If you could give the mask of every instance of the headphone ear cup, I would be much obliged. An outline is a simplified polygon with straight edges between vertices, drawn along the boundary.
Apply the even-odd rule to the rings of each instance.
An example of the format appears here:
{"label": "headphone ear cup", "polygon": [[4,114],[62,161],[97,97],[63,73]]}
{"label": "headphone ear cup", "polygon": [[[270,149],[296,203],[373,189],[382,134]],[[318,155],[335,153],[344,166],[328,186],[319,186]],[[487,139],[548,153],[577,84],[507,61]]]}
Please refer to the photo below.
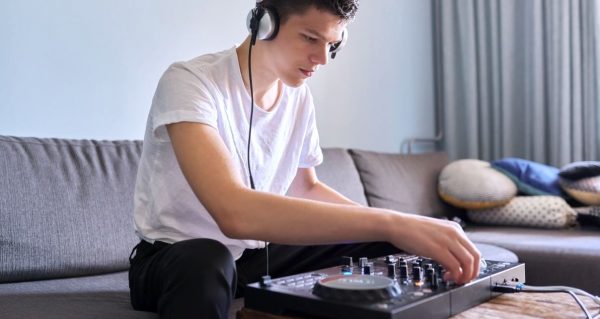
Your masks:
{"label": "headphone ear cup", "polygon": [[334,59],[337,53],[340,52],[345,45],[347,41],[348,37],[348,32],[346,28],[342,31],[342,37],[341,41],[336,44],[331,46],[330,51],[332,60],[333,59]]}
{"label": "headphone ear cup", "polygon": [[261,40],[271,40],[275,38],[278,32],[279,28],[279,17],[275,9],[270,7],[264,6],[258,6],[249,12],[247,16],[246,23],[248,31],[252,34],[252,20],[253,18],[258,20],[257,27],[258,27],[256,39]]}

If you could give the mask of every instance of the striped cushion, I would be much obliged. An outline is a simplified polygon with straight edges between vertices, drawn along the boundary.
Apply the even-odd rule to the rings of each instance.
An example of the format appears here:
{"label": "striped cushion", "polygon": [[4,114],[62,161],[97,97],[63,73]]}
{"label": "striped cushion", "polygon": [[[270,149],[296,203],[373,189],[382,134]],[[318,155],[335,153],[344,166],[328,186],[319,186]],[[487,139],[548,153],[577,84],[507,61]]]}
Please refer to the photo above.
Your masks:
{"label": "striped cushion", "polygon": [[600,176],[600,161],[578,161],[566,165],[560,169],[559,176],[565,178],[572,180],[576,180],[589,177]]}
{"label": "striped cushion", "polygon": [[587,205],[600,205],[600,176],[595,176],[593,177],[584,178],[577,180],[573,180],[566,178],[560,177],[560,183],[561,187],[570,195],[577,200]]}
{"label": "striped cushion", "polygon": [[491,225],[516,226],[546,228],[564,228],[573,225],[576,219],[576,213],[566,202],[563,198],[556,196],[517,196],[506,205],[499,207],[488,209],[475,211],[471,210],[467,212],[469,218],[472,222]]}
{"label": "striped cushion", "polygon": [[447,202],[455,206],[468,209],[481,209],[499,206],[505,204],[513,198],[517,192],[517,187],[510,179],[503,174],[493,169],[488,162],[472,159],[465,159],[452,162],[443,169],[439,177],[438,192],[441,197]]}

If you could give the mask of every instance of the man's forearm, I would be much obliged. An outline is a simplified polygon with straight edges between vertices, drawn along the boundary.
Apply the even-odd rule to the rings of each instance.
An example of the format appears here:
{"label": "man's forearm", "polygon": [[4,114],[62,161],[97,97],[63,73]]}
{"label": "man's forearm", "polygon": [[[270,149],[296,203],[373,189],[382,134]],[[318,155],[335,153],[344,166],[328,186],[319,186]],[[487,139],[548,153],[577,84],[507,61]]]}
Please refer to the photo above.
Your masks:
{"label": "man's forearm", "polygon": [[[221,217],[231,222],[221,224],[231,228],[222,230],[231,238],[262,240],[281,244],[296,245],[325,244],[345,242],[388,241],[390,225],[401,225],[406,215],[383,209],[364,207],[354,204],[350,201],[346,201],[342,204],[304,198],[296,198],[255,191],[247,189],[241,189],[231,196],[236,199],[228,201]],[[340,199],[340,197],[332,196],[327,199]],[[401,232],[395,232],[395,236],[399,236]],[[330,193],[322,192],[321,195]]]}
{"label": "man's forearm", "polygon": [[298,194],[297,197],[319,201],[339,204],[354,205],[360,206],[360,204],[356,203],[322,182],[318,181],[308,190],[302,194]]}

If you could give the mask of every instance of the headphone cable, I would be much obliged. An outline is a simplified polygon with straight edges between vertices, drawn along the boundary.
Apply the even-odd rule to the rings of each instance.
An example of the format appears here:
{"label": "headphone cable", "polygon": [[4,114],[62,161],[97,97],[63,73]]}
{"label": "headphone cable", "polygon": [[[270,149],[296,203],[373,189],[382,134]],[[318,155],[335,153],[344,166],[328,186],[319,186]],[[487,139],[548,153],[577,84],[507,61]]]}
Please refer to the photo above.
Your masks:
{"label": "headphone cable", "polygon": [[[255,16],[251,21],[252,30],[251,41],[249,45],[248,59],[249,81],[251,100],[251,108],[250,113],[249,128],[247,150],[247,162],[251,189],[255,190],[255,187],[252,174],[250,163],[250,153],[251,137],[253,116],[254,104],[253,86],[252,75],[252,69],[251,56],[252,48],[255,43],[258,31],[258,22]],[[261,283],[263,285],[270,285],[271,279],[269,273],[269,254],[268,245],[265,241],[266,263],[266,276],[262,276]]]}
{"label": "headphone cable", "polygon": [[[253,112],[254,108],[253,85],[252,76],[251,59],[251,55],[253,43],[249,44],[248,62],[249,76],[249,80],[251,100],[250,114],[249,127],[248,139],[247,148],[247,163],[249,175],[250,185],[253,190],[255,190],[255,187],[252,174],[250,162],[250,156],[251,134],[252,130]],[[253,33],[253,39],[255,36]],[[252,32],[255,33],[257,32]]]}

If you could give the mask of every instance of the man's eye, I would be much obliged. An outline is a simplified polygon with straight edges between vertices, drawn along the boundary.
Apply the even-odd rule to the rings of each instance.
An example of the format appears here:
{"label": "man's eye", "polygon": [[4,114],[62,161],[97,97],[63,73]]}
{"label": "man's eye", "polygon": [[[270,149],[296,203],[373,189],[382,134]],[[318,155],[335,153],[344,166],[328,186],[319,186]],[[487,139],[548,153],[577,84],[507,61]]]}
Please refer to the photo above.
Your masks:
{"label": "man's eye", "polygon": [[317,38],[306,35],[303,35],[304,39],[308,41],[309,42],[313,43],[317,41]]}

